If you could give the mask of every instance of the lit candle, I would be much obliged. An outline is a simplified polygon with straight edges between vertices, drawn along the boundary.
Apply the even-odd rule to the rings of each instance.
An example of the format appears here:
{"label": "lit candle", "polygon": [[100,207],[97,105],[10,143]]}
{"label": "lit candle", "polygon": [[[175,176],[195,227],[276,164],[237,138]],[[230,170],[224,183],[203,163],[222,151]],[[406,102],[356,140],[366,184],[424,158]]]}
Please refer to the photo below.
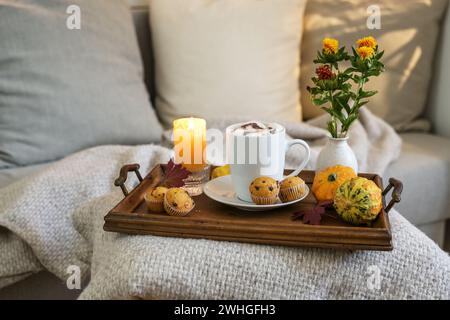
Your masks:
{"label": "lit candle", "polygon": [[175,163],[181,163],[187,169],[192,172],[198,172],[203,170],[206,165],[205,155],[206,143],[206,122],[204,119],[194,118],[186,118],[178,119],[173,122],[173,134],[175,157]]}

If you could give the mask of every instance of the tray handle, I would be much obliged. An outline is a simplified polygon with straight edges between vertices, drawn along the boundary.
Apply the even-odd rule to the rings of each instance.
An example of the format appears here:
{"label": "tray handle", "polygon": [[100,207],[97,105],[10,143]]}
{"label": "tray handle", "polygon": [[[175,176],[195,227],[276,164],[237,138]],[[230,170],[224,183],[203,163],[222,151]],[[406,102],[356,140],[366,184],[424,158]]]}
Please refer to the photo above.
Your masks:
{"label": "tray handle", "polygon": [[386,214],[387,213],[392,209],[395,204],[400,202],[401,200],[401,194],[403,190],[403,183],[400,181],[394,178],[390,178],[389,180],[389,184],[386,188],[382,193],[383,197],[384,196],[389,193],[389,191],[393,188],[392,196],[391,200],[385,209]]}
{"label": "tray handle", "polygon": [[128,164],[130,165],[125,165],[120,169],[120,173],[118,178],[115,180],[114,185],[120,187],[125,197],[129,194],[129,193],[125,185],[128,176],[128,172],[134,171],[139,181],[142,183],[143,179],[139,171],[140,165],[138,164]]}

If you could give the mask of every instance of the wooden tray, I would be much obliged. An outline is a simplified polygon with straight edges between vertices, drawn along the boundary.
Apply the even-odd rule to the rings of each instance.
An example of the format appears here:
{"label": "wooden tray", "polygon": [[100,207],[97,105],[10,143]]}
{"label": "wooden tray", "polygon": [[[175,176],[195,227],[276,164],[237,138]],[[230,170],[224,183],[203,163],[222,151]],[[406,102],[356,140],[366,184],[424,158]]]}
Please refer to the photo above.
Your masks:
{"label": "wooden tray", "polygon": [[[199,238],[276,245],[315,247],[358,250],[379,250],[384,251],[393,249],[389,219],[387,213],[395,203],[400,201],[402,186],[401,182],[391,178],[389,186],[383,192],[383,209],[371,227],[358,227],[347,224],[340,220],[334,212],[329,216],[323,216],[321,225],[310,225],[304,224],[300,221],[291,221],[292,214],[302,209],[314,206],[316,201],[312,194],[299,203],[272,211],[260,212],[248,212],[239,210],[214,201],[203,194],[194,198],[196,206],[191,214],[186,217],[175,217],[162,213],[151,213],[146,207],[143,197],[146,190],[157,185],[164,176],[164,165],[158,165],[143,179],[139,172],[139,164],[124,166],[121,170],[120,176],[114,184],[121,187],[126,197],[105,216],[104,230],[108,231],[132,234],[190,238]],[[139,185],[129,193],[124,184],[130,171],[134,171],[140,181]],[[314,177],[314,171],[304,171],[299,175],[310,187]],[[382,180],[377,174],[359,174],[373,181],[382,189]],[[394,187],[391,203],[386,208],[385,195]]]}

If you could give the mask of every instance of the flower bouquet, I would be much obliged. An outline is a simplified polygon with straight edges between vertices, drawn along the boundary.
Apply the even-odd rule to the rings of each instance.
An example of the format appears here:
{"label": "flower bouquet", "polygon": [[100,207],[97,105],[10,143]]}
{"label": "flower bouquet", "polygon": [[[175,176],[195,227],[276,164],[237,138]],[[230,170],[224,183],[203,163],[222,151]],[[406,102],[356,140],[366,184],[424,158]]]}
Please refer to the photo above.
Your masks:
{"label": "flower bouquet", "polygon": [[[380,61],[385,51],[379,51],[378,45],[376,39],[372,37],[366,37],[356,41],[356,47],[352,47],[351,54],[347,52],[345,47],[339,48],[339,44],[338,40],[330,38],[324,38],[322,51],[317,53],[317,57],[313,62],[319,65],[316,70],[316,76],[312,78],[313,87],[306,87],[311,96],[312,102],[332,116],[327,125],[327,129],[333,138],[346,138],[351,124],[359,117],[359,109],[363,106],[368,103],[367,99],[375,95],[378,91],[366,91],[363,86],[369,81],[371,77],[378,76],[384,71],[384,64]],[[347,67],[343,68],[343,63],[347,63]]]}

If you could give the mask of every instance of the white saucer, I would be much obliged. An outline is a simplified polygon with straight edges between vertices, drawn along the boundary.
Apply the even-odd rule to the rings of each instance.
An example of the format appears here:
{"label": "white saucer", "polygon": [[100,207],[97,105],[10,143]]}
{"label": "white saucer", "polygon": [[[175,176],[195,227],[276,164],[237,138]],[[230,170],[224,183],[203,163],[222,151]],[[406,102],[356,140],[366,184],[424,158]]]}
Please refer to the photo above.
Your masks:
{"label": "white saucer", "polygon": [[279,199],[277,203],[270,205],[257,205],[253,203],[247,202],[242,200],[237,197],[232,185],[231,176],[227,175],[211,180],[205,184],[203,190],[206,195],[210,198],[221,203],[235,207],[242,210],[251,211],[265,211],[274,209],[290,205],[298,202],[303,200],[309,193],[309,189],[307,185],[305,194],[300,198],[291,202],[283,203]]}

